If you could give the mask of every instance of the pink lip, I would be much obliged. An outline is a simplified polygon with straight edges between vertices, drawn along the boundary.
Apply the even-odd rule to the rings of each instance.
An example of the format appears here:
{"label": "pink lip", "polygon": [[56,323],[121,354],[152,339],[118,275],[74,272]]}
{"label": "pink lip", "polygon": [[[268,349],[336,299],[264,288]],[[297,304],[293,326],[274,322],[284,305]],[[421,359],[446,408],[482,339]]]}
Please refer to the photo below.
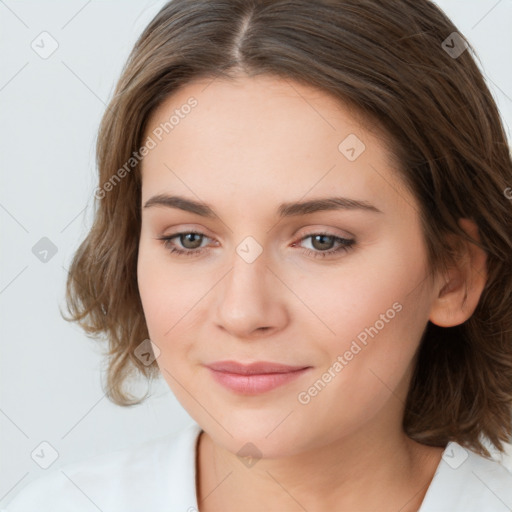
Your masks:
{"label": "pink lip", "polygon": [[311,368],[311,367],[285,365],[271,362],[257,362],[245,365],[234,361],[221,361],[207,365],[211,372],[215,380],[229,389],[240,394],[253,395],[269,391],[276,388],[297,378]]}

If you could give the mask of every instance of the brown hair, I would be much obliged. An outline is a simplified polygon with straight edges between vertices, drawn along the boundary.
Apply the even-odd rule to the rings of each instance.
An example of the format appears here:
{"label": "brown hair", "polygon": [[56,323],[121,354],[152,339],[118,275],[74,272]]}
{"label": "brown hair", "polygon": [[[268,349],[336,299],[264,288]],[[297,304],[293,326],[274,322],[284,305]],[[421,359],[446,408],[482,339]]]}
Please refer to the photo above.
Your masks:
{"label": "brown hair", "polygon": [[[129,57],[101,123],[97,143],[99,178],[94,224],[75,255],[69,271],[66,297],[71,320],[79,323],[91,337],[106,336],[109,348],[107,394],[114,403],[128,405],[141,402],[122,388],[131,375],[141,374],[151,379],[159,374],[156,362],[146,367],[133,352],[148,335],[137,285],[137,256],[141,217],[141,176],[138,161],[127,170],[126,164],[142,145],[148,118],[167,96],[194,79],[220,76],[228,80],[240,72],[250,75],[265,74],[296,80],[329,93],[382,129],[399,164],[403,182],[418,200],[431,271],[446,270],[454,254],[445,244],[445,234],[471,240],[456,222],[460,218],[470,218],[478,225],[481,242],[473,241],[487,252],[488,279],[476,310],[468,321],[445,329],[428,322],[420,347],[405,409],[403,428],[412,439],[428,445],[445,446],[450,439],[489,457],[481,436],[486,436],[498,450],[503,451],[502,441],[509,442],[512,430],[512,205],[504,192],[512,182],[512,162],[502,122],[492,96],[473,57],[474,50],[447,17],[434,3],[426,0],[176,0],[166,3],[142,33]],[[465,50],[458,56],[452,50]]]}

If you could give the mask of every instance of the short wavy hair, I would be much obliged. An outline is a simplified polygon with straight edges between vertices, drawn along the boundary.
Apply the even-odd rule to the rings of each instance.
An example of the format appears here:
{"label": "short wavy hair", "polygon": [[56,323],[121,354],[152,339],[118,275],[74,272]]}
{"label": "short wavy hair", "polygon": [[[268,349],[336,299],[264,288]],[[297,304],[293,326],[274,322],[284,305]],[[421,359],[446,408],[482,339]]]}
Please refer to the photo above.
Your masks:
{"label": "short wavy hair", "polygon": [[[446,234],[470,241],[487,251],[488,278],[476,310],[466,322],[446,329],[428,322],[419,346],[402,423],[407,436],[425,445],[444,446],[451,439],[489,458],[484,436],[502,453],[512,434],[512,157],[499,112],[476,61],[476,51],[439,7],[426,0],[175,0],[164,5],[140,36],[126,62],[100,125],[96,147],[99,176],[92,227],[75,254],[67,276],[66,298],[70,321],[78,322],[88,335],[108,343],[107,395],[115,404],[130,405],[141,402],[124,388],[135,374],[150,379],[159,375],[157,363],[146,366],[133,352],[149,336],[137,285],[137,259],[141,220],[141,164],[132,156],[140,148],[150,114],[171,94],[194,79],[221,77],[228,80],[240,72],[252,77],[261,74],[286,78],[321,89],[347,105],[384,134],[390,152],[399,163],[401,180],[418,200],[430,272],[445,271],[457,253],[446,244]],[[458,225],[459,218],[471,218],[479,229],[480,241],[471,239]]]}

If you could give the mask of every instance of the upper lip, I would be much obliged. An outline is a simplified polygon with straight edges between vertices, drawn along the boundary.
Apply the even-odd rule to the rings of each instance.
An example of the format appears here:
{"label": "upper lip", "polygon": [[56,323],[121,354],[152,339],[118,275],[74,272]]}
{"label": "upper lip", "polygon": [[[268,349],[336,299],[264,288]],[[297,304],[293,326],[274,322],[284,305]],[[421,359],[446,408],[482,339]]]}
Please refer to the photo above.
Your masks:
{"label": "upper lip", "polygon": [[220,361],[205,365],[213,370],[223,372],[245,375],[279,373],[287,373],[307,368],[307,366],[293,366],[272,362],[262,361],[245,364],[234,361]]}

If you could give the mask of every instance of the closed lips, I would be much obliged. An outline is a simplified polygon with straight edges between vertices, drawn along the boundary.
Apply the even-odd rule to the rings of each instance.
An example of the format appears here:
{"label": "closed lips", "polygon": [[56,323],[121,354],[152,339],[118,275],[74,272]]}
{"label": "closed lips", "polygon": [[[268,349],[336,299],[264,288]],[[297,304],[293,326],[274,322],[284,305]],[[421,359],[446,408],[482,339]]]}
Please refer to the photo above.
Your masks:
{"label": "closed lips", "polygon": [[248,364],[244,364],[234,361],[221,361],[206,365],[212,370],[225,373],[229,373],[243,375],[253,375],[272,374],[289,373],[308,368],[308,366],[293,366],[270,362],[256,362]]}

